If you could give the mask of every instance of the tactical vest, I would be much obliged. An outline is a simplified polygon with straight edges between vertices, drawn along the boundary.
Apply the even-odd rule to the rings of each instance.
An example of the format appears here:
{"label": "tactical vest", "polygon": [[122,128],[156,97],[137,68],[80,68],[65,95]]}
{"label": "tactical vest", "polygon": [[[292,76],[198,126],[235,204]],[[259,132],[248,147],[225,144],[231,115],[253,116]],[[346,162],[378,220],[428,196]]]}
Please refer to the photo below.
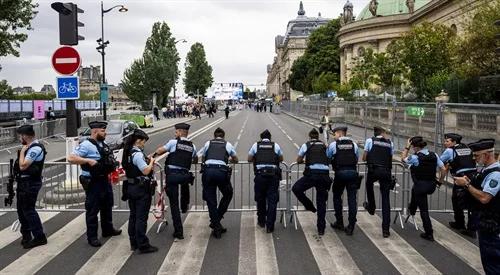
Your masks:
{"label": "tactical vest", "polygon": [[355,153],[355,149],[353,141],[349,139],[344,139],[336,141],[336,153],[332,160],[332,168],[335,170],[356,170],[357,161],[357,157]]}
{"label": "tactical vest", "polygon": [[194,149],[192,142],[187,140],[177,139],[176,149],[175,152],[169,153],[169,154],[165,162],[166,165],[172,165],[180,167],[189,170],[191,166],[193,157],[193,153]]}
{"label": "tactical vest", "polygon": [[326,153],[327,148],[325,144],[323,142],[316,140],[312,140],[306,143],[307,149],[305,156],[306,162],[306,167],[309,167],[310,165],[317,164],[323,164],[327,166],[329,165],[329,161],[327,156]]}
{"label": "tactical vest", "polygon": [[119,164],[116,160],[114,156],[113,152],[106,143],[102,142],[100,146],[96,140],[90,138],[86,140],[94,145],[97,149],[100,156],[100,159],[97,161],[98,169],[91,169],[90,165],[86,164],[81,166],[82,170],[90,172],[92,177],[106,177],[117,168]]}
{"label": "tactical vest", "polygon": [[476,168],[476,164],[473,158],[473,155],[472,150],[466,145],[461,143],[456,145],[452,148],[454,157],[453,159],[450,163],[451,168],[450,171],[452,175],[456,174],[458,170],[470,168]]}
{"label": "tactical vest", "polygon": [[38,143],[32,143],[24,153],[24,157],[26,157],[27,153],[31,148],[35,147],[39,147],[42,149],[43,157],[41,161],[33,161],[28,168],[23,171],[20,170],[19,165],[19,159],[17,159],[14,165],[14,166],[18,168],[14,168],[19,172],[16,173],[16,171],[13,173],[17,174],[22,178],[28,178],[32,180],[36,180],[38,181],[42,179],[42,174],[45,158],[47,153],[45,148],[42,144]]}
{"label": "tactical vest", "polygon": [[[479,230],[488,233],[498,235],[500,232],[500,191],[486,204],[480,205],[479,220]],[[496,167],[489,169],[485,169],[477,176],[476,180],[477,182],[473,185],[481,184],[486,177],[491,173],[496,172],[500,172],[500,167]]]}
{"label": "tactical vest", "polygon": [[259,141],[261,142],[257,142],[257,151],[254,157],[255,157],[254,165],[274,165],[279,166],[279,157],[275,152],[274,147],[275,149],[275,143],[270,141]]}
{"label": "tactical vest", "polygon": [[437,155],[430,151],[428,155],[421,153],[422,152],[417,153],[419,164],[418,166],[411,166],[411,173],[413,177],[417,180],[426,181],[434,181],[436,177]]}
{"label": "tactical vest", "polygon": [[371,149],[367,154],[367,161],[368,165],[371,165],[377,167],[382,167],[390,169],[392,168],[392,148],[390,140],[384,138],[372,137],[372,145]]}
{"label": "tactical vest", "polygon": [[209,146],[206,153],[205,160],[218,160],[223,161],[227,164],[228,163],[229,155],[227,152],[226,147],[227,142],[225,140],[221,139],[214,139],[209,142]]}
{"label": "tactical vest", "polygon": [[133,160],[134,154],[141,152],[143,152],[142,151],[136,148],[132,148],[129,154],[128,159],[128,165],[127,165],[123,167],[125,171],[127,178],[135,178],[139,177],[144,176],[143,172],[135,165],[133,164]]}

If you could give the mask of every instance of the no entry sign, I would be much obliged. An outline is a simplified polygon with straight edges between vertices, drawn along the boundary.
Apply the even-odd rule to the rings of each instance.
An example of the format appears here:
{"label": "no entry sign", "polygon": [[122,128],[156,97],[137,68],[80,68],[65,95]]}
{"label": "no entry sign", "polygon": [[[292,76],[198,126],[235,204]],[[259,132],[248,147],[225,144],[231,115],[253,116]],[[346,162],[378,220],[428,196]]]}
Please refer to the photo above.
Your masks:
{"label": "no entry sign", "polygon": [[81,64],[81,60],[78,52],[74,48],[67,46],[63,46],[65,47],[61,47],[55,51],[52,57],[52,65],[56,72],[63,75],[71,75],[77,71]]}

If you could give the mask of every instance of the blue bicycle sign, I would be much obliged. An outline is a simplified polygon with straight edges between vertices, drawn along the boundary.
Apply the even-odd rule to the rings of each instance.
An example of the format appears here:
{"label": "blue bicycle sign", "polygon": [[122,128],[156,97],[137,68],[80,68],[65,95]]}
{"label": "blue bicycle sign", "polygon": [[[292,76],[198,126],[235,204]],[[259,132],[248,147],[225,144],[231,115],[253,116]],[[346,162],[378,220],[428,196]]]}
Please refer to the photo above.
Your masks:
{"label": "blue bicycle sign", "polygon": [[79,81],[78,77],[74,76],[65,76],[61,77],[57,77],[57,98],[60,99],[79,99]]}

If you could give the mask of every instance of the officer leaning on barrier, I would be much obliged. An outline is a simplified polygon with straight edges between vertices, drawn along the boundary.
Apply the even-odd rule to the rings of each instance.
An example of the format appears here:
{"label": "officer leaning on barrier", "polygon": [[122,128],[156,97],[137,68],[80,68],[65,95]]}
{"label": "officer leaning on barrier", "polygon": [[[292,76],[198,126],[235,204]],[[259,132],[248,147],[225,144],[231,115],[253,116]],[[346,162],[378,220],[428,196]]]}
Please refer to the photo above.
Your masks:
{"label": "officer leaning on barrier", "polygon": [[468,145],[472,149],[475,161],[484,168],[474,179],[467,176],[457,177],[454,178],[456,185],[464,187],[473,197],[479,209],[478,236],[482,264],[486,274],[500,274],[500,177],[500,162],[495,159],[494,154],[494,149],[495,139],[483,139]]}
{"label": "officer leaning on barrier", "polygon": [[[227,210],[233,195],[233,188],[230,181],[231,179],[232,170],[228,163],[230,159],[232,163],[238,163],[238,159],[234,147],[228,142],[224,140],[225,134],[224,129],[218,128],[214,131],[214,139],[206,142],[204,146],[201,150],[202,162],[202,172],[203,198],[207,203],[210,219],[210,228],[213,228],[212,235],[216,238],[221,238],[222,233],[228,232],[220,222]],[[219,205],[217,207],[217,187],[222,195]]]}
{"label": "officer leaning on barrier", "polygon": [[44,233],[41,221],[35,207],[38,194],[42,186],[42,174],[45,158],[47,153],[43,145],[39,141],[35,139],[35,134],[32,125],[23,125],[17,129],[17,133],[23,146],[18,153],[18,157],[14,163],[13,172],[17,186],[17,210],[19,221],[21,225],[21,229],[22,239],[21,244],[26,249],[32,248],[38,246],[47,244],[46,236]]}
{"label": "officer leaning on barrier", "polygon": [[[332,228],[345,231],[347,235],[352,235],[357,219],[356,220],[357,208],[357,190],[360,188],[361,180],[357,171],[357,165],[359,156],[358,145],[346,136],[348,127],[337,127],[333,129],[335,141],[330,144],[327,151],[327,156],[331,159],[332,167],[335,172],[335,176],[332,189],[334,206],[336,221],[331,224]],[[347,190],[348,204],[348,224],[344,229],[342,195],[345,189]]]}
{"label": "officer leaning on barrier", "polygon": [[276,143],[271,141],[271,134],[267,129],[260,134],[261,141],[254,143],[248,154],[248,162],[253,162],[255,176],[254,181],[255,185],[254,186],[255,200],[257,204],[257,209],[258,225],[262,228],[266,227],[266,232],[271,234],[274,230],[274,225],[276,218],[277,204],[279,200],[279,186],[281,178],[281,170],[279,166],[283,159],[283,154],[280,146]]}
{"label": "officer leaning on barrier", "polygon": [[[440,157],[441,161],[446,164],[446,168],[450,170],[452,177],[459,177],[466,176],[469,178],[473,178],[476,173],[476,164],[473,158],[472,150],[466,145],[461,142],[462,136],[452,133],[448,133],[444,135],[444,144],[447,148]],[[470,201],[467,190],[463,187],[454,184],[452,194],[452,203],[455,221],[449,222],[450,227],[459,230],[464,234],[469,236],[475,239],[475,232],[472,228],[473,218],[469,201]],[[466,229],[464,210],[467,209],[468,219],[467,227]]]}
{"label": "officer leaning on barrier", "polygon": [[103,121],[94,121],[89,123],[91,134],[90,138],[79,144],[68,157],[68,163],[81,165],[82,172],[79,178],[80,183],[85,191],[86,195],[85,205],[86,213],[87,239],[88,243],[94,247],[98,247],[102,245],[98,238],[98,213],[100,213],[101,228],[103,237],[108,237],[120,235],[122,231],[114,228],[112,223],[113,191],[108,175],[116,169],[118,164],[114,157],[113,152],[105,142],[107,122]]}
{"label": "officer leaning on barrier", "polygon": [[[446,170],[443,163],[437,155],[437,154],[426,149],[427,144],[421,136],[416,136],[409,139],[406,146],[403,151],[402,156],[402,161],[409,165],[413,184],[411,192],[411,197],[408,209],[411,215],[415,215],[417,208],[419,208],[424,229],[424,233],[420,235],[422,238],[434,242],[432,226],[428,210],[428,200],[427,195],[430,195],[434,193],[437,184],[440,185],[445,175]],[[439,183],[436,179],[436,171],[438,167],[440,170],[440,174]],[[409,156],[408,155],[411,148],[413,148],[414,154]]]}
{"label": "officer leaning on barrier", "polygon": [[390,230],[389,232],[391,215],[390,208],[390,190],[394,189],[395,179],[393,180],[391,176],[392,162],[392,157],[394,153],[394,148],[393,143],[387,136],[387,132],[382,127],[374,127],[374,136],[366,140],[362,160],[367,162],[368,170],[366,181],[367,202],[362,203],[364,207],[370,215],[374,215],[376,207],[374,193],[374,182],[378,181],[380,185],[380,189],[382,202],[382,233],[384,238],[390,237]]}
{"label": "officer leaning on barrier", "polygon": [[147,231],[147,222],[153,194],[155,190],[156,184],[153,177],[155,159],[146,157],[143,152],[145,144],[149,138],[145,132],[137,128],[124,142],[122,165],[125,171],[127,179],[123,183],[126,187],[123,195],[127,198],[130,212],[128,227],[128,232],[132,251],[138,249],[140,253],[150,253],[155,252],[159,249],[149,244],[149,240],[146,235]]}
{"label": "officer leaning on barrier", "polygon": [[[316,129],[312,129],[309,133],[310,140],[301,146],[298,153],[297,163],[304,163],[304,157],[306,166],[302,177],[293,185],[292,190],[299,201],[304,205],[305,209],[314,213],[317,212],[317,229],[319,235],[324,235],[326,223],[325,219],[326,211],[326,206],[328,198],[328,194],[332,181],[329,175],[329,160],[327,156],[327,147],[323,142],[319,140],[319,133]],[[313,187],[315,187],[316,191],[316,208],[314,207],[313,202],[303,193]]]}
{"label": "officer leaning on barrier", "polygon": [[179,239],[184,239],[183,232],[183,228],[179,208],[179,185],[181,194],[180,202],[182,213],[187,213],[190,199],[189,189],[189,185],[194,183],[194,175],[189,171],[192,163],[198,163],[198,158],[196,154],[196,149],[193,143],[187,138],[190,125],[185,123],[179,123],[175,125],[175,138],[168,141],[165,145],[158,148],[155,152],[152,157],[154,157],[168,153],[165,163],[166,181],[166,193],[169,198],[172,218],[174,226],[174,230],[173,237]]}

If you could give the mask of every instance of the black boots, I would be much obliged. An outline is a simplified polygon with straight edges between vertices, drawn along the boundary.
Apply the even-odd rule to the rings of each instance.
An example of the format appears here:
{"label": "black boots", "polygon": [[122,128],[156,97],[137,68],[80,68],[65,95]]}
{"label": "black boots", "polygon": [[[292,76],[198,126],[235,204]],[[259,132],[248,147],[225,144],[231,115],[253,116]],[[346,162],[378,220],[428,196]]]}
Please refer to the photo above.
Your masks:
{"label": "black boots", "polygon": [[[25,242],[23,245],[23,248],[28,249],[30,249],[39,246],[47,244],[47,240],[45,235],[40,236],[42,237],[35,237],[35,238]],[[23,240],[24,242],[24,239]]]}
{"label": "black boots", "polygon": [[102,236],[105,237],[110,237],[119,235],[123,232],[121,231],[123,230],[119,229],[118,230],[113,228],[111,231],[107,232],[103,232]]}

